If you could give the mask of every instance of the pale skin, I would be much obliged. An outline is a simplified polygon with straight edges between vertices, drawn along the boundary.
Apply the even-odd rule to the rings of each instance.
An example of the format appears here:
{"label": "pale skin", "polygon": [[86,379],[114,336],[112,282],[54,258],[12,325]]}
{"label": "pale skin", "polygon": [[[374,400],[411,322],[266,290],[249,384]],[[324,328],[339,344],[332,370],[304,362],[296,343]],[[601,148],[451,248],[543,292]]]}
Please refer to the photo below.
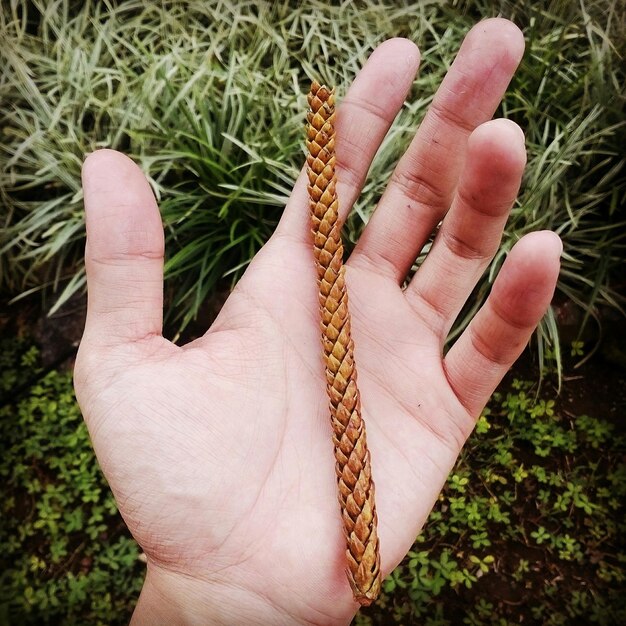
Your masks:
{"label": "pale skin", "polygon": [[[344,541],[336,495],[333,451],[321,353],[318,308],[305,178],[300,175],[275,234],[257,255],[206,335],[181,347],[162,338],[164,236],[157,205],[142,171],[124,155],[105,149],[88,156],[83,169],[87,231],[88,315],[75,369],[76,392],[100,462],[125,521],[147,556],[147,575],[132,624],[348,624],[357,610],[345,575]],[[491,119],[523,53],[523,36],[510,21],[495,19],[482,22],[471,30],[412,143],[397,166],[386,191],[346,266],[357,368],[376,488],[383,576],[400,562],[422,527],[463,444],[493,390],[522,351],[551,300],[559,270],[560,240],[551,232],[526,235],[512,249],[483,308],[444,358],[443,344],[450,327],[500,243],[502,230],[519,187],[525,161],[523,132],[511,121]],[[338,191],[343,220],[359,192],[374,154],[407,93],[419,64],[419,50],[408,40],[392,38],[374,52],[339,105],[337,125]],[[433,249],[405,290],[402,281],[431,232],[443,220]]]}

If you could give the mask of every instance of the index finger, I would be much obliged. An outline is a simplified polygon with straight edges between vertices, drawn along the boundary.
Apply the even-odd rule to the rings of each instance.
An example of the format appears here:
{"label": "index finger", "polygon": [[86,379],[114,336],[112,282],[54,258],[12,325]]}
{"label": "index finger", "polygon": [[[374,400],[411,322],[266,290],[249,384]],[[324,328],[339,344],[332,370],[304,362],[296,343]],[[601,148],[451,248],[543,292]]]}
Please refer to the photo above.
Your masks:
{"label": "index finger", "polygon": [[[355,79],[337,110],[336,133],[336,155],[337,189],[339,200],[339,220],[344,221],[362,187],[375,154],[401,107],[412,84],[419,65],[420,55],[417,46],[408,39],[395,38],[386,41],[377,47]],[[309,218],[306,186],[301,175],[288,203],[277,230],[277,234],[288,234],[309,241]]]}

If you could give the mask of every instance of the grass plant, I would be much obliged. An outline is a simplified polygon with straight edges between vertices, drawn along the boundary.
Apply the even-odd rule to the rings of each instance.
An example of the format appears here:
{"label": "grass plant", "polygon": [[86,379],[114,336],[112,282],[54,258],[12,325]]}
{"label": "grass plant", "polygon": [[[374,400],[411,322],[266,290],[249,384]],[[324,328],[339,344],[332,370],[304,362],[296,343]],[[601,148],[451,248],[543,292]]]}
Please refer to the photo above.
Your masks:
{"label": "grass plant", "polygon": [[[38,350],[28,340],[0,337],[0,436],[3,446],[0,475],[3,485],[3,496],[0,508],[0,625],[104,625],[127,623],[130,606],[134,605],[143,581],[145,566],[139,559],[140,549],[129,534],[118,512],[112,495],[97,463],[85,425],[74,397],[71,372],[64,370],[42,371]],[[22,388],[22,394],[16,397],[15,388]]]}
{"label": "grass plant", "polygon": [[[226,279],[234,283],[273,230],[303,160],[304,95],[313,76],[337,85],[340,97],[375,46],[389,36],[406,36],[421,44],[423,63],[410,95],[380,151],[345,232],[349,242],[355,241],[368,219],[399,156],[407,146],[465,33],[477,19],[499,14],[517,21],[526,34],[527,52],[499,113],[517,121],[526,132],[529,160],[523,188],[505,232],[503,244],[451,335],[459,333],[485,298],[507,252],[524,233],[541,228],[554,228],[566,242],[559,293],[584,309],[586,318],[599,318],[599,306],[620,307],[623,302],[615,288],[616,269],[624,258],[624,141],[623,6],[616,0],[585,0],[420,2],[364,0],[352,3],[172,0],[148,1],[11,0],[0,8],[0,265],[0,290],[17,297],[36,291],[53,295],[53,311],[86,286],[82,258],[84,231],[80,167],[85,154],[102,146],[124,150],[142,166],[160,203],[167,240],[166,284],[170,322],[179,329],[191,321],[217,284]],[[556,322],[551,311],[537,334],[541,351],[558,349]]]}

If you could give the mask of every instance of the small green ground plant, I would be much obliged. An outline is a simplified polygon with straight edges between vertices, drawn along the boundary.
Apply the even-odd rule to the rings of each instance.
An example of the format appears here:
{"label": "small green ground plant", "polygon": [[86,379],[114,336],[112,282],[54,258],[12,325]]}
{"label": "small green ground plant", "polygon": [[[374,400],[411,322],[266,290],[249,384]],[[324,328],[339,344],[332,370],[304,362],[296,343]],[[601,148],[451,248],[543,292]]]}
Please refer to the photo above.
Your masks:
{"label": "small green ground plant", "polygon": [[626,437],[607,421],[586,415],[572,415],[557,409],[557,402],[544,392],[538,398],[535,383],[514,379],[507,389],[496,393],[479,421],[424,528],[405,560],[385,581],[382,600],[356,618],[356,626],[387,624],[391,613],[396,623],[445,626],[490,624],[504,626],[523,623],[556,626],[579,623],[613,625],[626,623],[626,600],[622,591],[626,580],[626,546],[623,541],[626,525],[622,510],[626,492]]}
{"label": "small green ground plant", "polygon": [[[626,495],[626,436],[602,418],[565,412],[546,381],[538,396],[534,383],[514,379],[495,394],[463,452],[423,530],[406,558],[385,581],[381,600],[355,617],[354,626],[393,624],[465,625],[545,624],[551,626],[578,623],[608,625],[626,623],[626,600],[622,592],[626,579],[626,521],[619,511]],[[37,349],[27,341],[11,339],[0,342],[0,389],[4,402],[0,412],[0,439],[5,446],[0,461],[0,476],[6,489],[0,518],[0,625],[61,624],[126,624],[139,593],[145,570],[138,547],[126,530],[91,449],[88,436],[73,395],[70,372],[53,370],[45,373],[40,369]]]}
{"label": "small green ground plant", "polygon": [[107,625],[124,623],[141,587],[145,567],[139,560],[138,546],[130,536],[118,513],[111,493],[101,473],[73,393],[71,373],[67,371],[50,371],[27,388],[20,400],[13,397],[14,390],[35,377],[40,369],[37,349],[25,341],[11,339],[0,341],[0,395],[4,401],[0,409],[0,439],[3,448],[0,466],[0,478],[4,486],[0,517],[0,624],[20,626],[30,624],[78,625],[83,624]]}
{"label": "small green ground plant", "polygon": [[[85,154],[102,146],[124,150],[142,165],[160,202],[167,239],[166,286],[176,327],[190,323],[217,283],[236,280],[273,231],[303,160],[304,94],[312,77],[337,85],[340,98],[374,47],[387,37],[406,36],[421,44],[423,63],[411,94],[381,148],[345,233],[349,242],[355,241],[370,215],[399,156],[403,153],[467,31],[478,20],[499,14],[514,20],[525,30],[527,53],[498,114],[516,120],[526,132],[529,161],[523,189],[505,232],[502,249],[489,267],[452,336],[462,329],[484,299],[507,252],[522,235],[535,229],[552,228],[562,236],[565,246],[559,291],[596,318],[599,305],[621,306],[611,278],[624,258],[623,218],[619,214],[626,189],[622,148],[624,141],[623,5],[617,0],[552,0],[423,2],[366,0],[358,3],[164,0],[160,2],[127,1],[13,0],[0,8],[0,160],[0,289],[18,295],[40,290],[56,292],[56,309],[84,287],[83,253],[84,235],[80,168]],[[556,320],[550,313],[538,336],[556,345]]]}

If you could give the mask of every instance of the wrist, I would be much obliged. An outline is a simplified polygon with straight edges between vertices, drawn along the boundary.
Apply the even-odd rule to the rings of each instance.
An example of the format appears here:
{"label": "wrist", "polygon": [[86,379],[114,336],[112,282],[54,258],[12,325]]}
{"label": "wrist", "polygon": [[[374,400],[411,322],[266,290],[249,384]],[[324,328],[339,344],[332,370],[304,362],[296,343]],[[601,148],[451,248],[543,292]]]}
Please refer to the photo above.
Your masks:
{"label": "wrist", "polygon": [[312,620],[302,617],[256,592],[228,582],[204,581],[182,574],[171,572],[157,566],[149,564],[143,588],[131,620],[131,626],[158,626],[162,624],[170,626],[215,626],[237,624],[247,625],[288,624],[296,626],[300,624],[349,624],[353,615],[344,620],[325,619],[323,618]]}

